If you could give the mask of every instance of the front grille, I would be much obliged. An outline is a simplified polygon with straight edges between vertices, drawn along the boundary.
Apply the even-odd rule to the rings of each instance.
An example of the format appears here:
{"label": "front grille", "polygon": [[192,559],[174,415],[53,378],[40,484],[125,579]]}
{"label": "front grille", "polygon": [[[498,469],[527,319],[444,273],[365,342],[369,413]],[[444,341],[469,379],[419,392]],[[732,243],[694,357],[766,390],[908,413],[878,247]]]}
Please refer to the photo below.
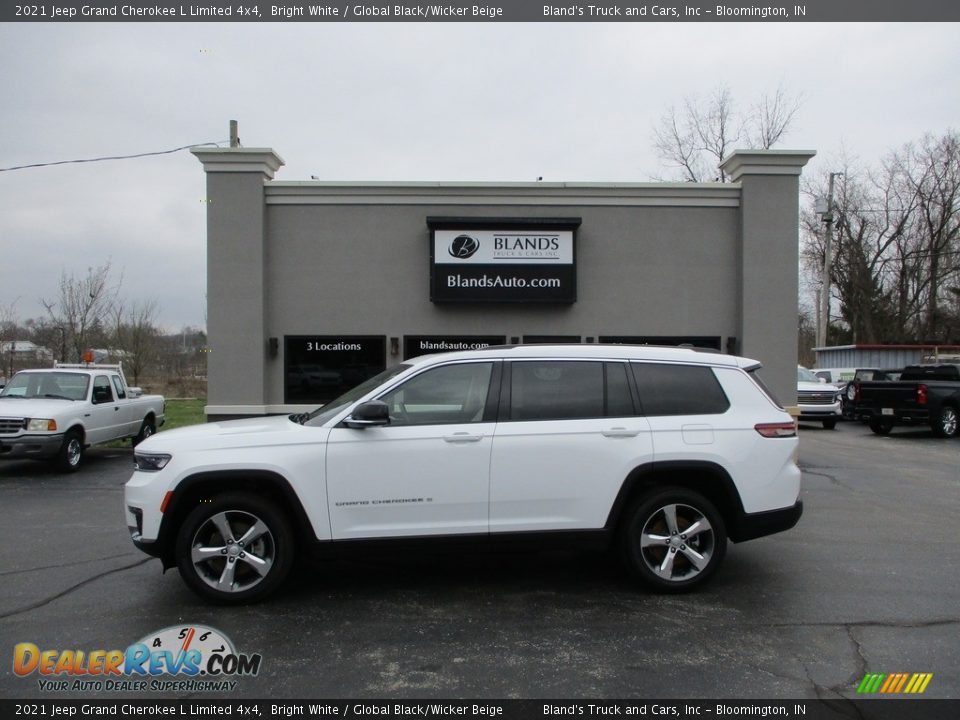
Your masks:
{"label": "front grille", "polygon": [[798,395],[798,403],[806,405],[829,405],[835,403],[835,393],[829,392],[800,392]]}
{"label": "front grille", "polygon": [[25,418],[0,418],[0,434],[16,434],[25,428]]}

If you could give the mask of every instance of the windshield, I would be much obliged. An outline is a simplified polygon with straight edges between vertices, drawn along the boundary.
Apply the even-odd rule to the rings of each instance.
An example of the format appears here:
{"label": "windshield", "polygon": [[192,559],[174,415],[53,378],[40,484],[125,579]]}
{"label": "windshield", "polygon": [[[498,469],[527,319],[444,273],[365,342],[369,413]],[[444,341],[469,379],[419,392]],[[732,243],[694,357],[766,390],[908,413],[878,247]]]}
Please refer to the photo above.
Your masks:
{"label": "windshield", "polygon": [[302,421],[304,425],[321,426],[348,406],[380,385],[411,367],[409,364],[400,364],[378,374],[358,385],[311,413]]}
{"label": "windshield", "polygon": [[89,380],[88,376],[80,373],[58,372],[18,372],[0,392],[0,397],[21,398],[31,399],[36,398],[61,399],[75,401],[85,400]]}
{"label": "windshield", "polygon": [[819,383],[820,379],[811,371],[802,367],[798,367],[797,374],[797,378],[798,382],[804,382]]}

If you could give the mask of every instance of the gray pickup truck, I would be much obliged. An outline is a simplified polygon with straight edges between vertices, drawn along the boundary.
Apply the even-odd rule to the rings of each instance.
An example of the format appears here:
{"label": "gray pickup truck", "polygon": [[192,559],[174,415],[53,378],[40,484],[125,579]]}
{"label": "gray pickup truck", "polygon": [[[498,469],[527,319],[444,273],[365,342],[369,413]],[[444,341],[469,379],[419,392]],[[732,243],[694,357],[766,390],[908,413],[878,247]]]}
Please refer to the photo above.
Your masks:
{"label": "gray pickup truck", "polygon": [[856,416],[865,418],[874,434],[887,435],[896,425],[919,426],[929,426],[935,436],[944,438],[957,436],[960,431],[960,364],[943,363],[906,366],[898,381],[854,382],[855,412]]}

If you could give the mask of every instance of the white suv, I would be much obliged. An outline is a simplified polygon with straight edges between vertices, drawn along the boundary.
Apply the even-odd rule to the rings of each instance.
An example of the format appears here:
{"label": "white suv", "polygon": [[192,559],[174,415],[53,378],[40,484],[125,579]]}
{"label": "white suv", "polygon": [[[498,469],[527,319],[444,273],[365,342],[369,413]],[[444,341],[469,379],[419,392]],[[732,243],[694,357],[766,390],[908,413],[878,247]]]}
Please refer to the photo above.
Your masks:
{"label": "white suv", "polygon": [[760,364],[743,358],[671,348],[591,345],[557,346],[504,347],[419,357],[385,371],[310,414],[222,422],[165,432],[137,446],[134,473],[125,490],[126,521],[136,546],[178,570],[189,587],[204,598],[231,603],[256,600],[272,592],[290,571],[295,553],[311,549],[335,550],[390,541],[554,539],[616,546],[634,575],[657,591],[689,591],[712,575],[724,556],[727,540],[744,541],[794,527],[802,512],[795,426],[789,415],[771,399],[754,373]]}

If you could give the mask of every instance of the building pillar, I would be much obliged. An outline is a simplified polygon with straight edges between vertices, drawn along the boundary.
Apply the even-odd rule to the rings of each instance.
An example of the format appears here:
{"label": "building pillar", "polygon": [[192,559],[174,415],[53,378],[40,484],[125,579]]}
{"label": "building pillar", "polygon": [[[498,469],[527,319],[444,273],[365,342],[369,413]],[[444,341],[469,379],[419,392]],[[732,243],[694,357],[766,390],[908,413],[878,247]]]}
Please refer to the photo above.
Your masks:
{"label": "building pillar", "polygon": [[219,415],[225,405],[233,406],[235,413],[242,413],[244,407],[251,406],[247,414],[263,414],[267,399],[265,367],[268,355],[268,342],[265,329],[266,305],[265,267],[266,227],[264,185],[285,162],[272,150],[264,148],[198,148],[190,150],[203,164],[207,179],[207,281],[208,382],[207,415]]}
{"label": "building pillar", "polygon": [[741,185],[740,221],[740,293],[738,354],[759,360],[764,364],[763,379],[782,403],[790,407],[796,403],[796,378],[798,323],[799,220],[799,177],[803,168],[816,152],[788,150],[737,150],[720,164],[732,181]]}

